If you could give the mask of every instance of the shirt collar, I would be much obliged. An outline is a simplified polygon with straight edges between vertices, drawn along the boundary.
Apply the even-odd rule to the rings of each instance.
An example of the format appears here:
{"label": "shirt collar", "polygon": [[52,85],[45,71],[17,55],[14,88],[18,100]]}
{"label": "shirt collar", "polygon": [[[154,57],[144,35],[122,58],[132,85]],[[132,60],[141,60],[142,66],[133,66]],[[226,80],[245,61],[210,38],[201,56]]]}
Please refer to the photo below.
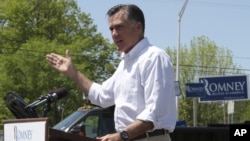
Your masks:
{"label": "shirt collar", "polygon": [[132,59],[136,57],[138,57],[136,56],[140,53],[139,52],[148,47],[149,47],[150,44],[147,38],[145,37],[137,43],[128,53],[124,53],[124,51],[121,55],[122,60],[123,59],[128,58]]}

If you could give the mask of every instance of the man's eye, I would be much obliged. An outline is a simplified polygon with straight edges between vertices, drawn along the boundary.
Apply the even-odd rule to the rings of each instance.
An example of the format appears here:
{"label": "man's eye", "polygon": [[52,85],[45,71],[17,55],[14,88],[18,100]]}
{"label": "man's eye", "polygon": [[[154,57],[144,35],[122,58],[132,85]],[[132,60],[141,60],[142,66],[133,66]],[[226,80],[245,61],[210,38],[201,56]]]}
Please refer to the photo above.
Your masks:
{"label": "man's eye", "polygon": [[122,26],[118,26],[117,29],[117,30],[121,30],[123,27]]}

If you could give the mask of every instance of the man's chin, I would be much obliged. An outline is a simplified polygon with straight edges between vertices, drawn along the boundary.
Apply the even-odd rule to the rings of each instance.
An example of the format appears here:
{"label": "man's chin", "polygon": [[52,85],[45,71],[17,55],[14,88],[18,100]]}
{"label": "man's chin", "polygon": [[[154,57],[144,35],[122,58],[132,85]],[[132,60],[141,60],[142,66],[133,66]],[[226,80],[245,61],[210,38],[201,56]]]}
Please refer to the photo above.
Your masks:
{"label": "man's chin", "polygon": [[121,47],[116,46],[117,51],[122,52],[123,52],[123,48]]}

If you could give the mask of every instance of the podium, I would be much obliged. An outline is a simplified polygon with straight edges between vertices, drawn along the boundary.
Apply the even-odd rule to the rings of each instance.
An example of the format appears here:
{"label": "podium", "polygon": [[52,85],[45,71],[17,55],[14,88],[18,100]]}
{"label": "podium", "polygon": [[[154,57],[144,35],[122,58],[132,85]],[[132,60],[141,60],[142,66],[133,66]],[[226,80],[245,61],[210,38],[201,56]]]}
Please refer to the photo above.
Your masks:
{"label": "podium", "polygon": [[80,136],[75,134],[63,132],[63,131],[58,130],[50,128],[49,131],[49,141],[97,141],[96,139],[85,137]]}
{"label": "podium", "polygon": [[5,120],[3,121],[4,125],[4,140],[8,141],[15,140],[20,140],[39,141],[97,141],[97,140],[93,138],[83,137],[75,134],[69,133],[51,128],[48,127],[48,118],[27,118],[23,119]]}

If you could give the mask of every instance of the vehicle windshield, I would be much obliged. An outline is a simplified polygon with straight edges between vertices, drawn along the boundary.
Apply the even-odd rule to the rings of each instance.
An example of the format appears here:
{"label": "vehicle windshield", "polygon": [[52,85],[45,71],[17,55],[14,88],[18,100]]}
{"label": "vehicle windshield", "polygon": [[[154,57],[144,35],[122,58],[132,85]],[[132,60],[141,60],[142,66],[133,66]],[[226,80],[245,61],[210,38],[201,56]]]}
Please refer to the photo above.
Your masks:
{"label": "vehicle windshield", "polygon": [[87,112],[88,111],[83,111],[83,110],[81,111],[77,111],[72,114],[71,114],[63,120],[55,125],[53,128],[54,129],[66,131],[64,130],[69,127],[72,123],[72,121],[77,121],[78,118]]}

